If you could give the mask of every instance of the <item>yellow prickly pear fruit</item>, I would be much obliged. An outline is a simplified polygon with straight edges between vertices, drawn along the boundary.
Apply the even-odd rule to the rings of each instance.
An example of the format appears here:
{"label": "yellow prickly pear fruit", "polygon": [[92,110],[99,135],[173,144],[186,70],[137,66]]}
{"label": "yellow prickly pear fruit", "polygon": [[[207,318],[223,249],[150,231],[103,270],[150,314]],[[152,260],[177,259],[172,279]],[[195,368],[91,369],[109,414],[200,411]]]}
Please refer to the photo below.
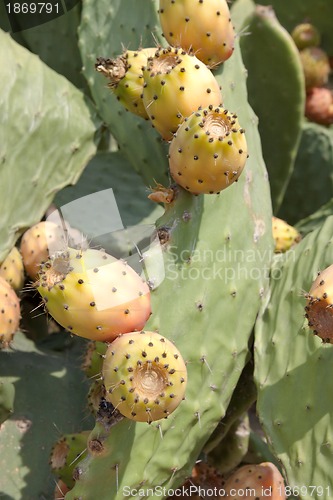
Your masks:
{"label": "yellow prickly pear fruit", "polygon": [[52,253],[56,250],[64,249],[66,246],[64,234],[63,230],[55,223],[48,221],[43,221],[33,226],[28,230],[24,234],[21,241],[20,251],[22,256],[24,267],[28,275],[31,279],[36,280],[42,263],[47,261]]}
{"label": "yellow prickly pear fruit", "polygon": [[157,333],[149,331],[129,333],[119,337],[110,344],[106,353],[103,368],[104,385],[106,390],[106,398],[121,414],[130,419],[142,422],[150,422],[168,417],[178,406],[184,397],[187,380],[187,372],[185,363],[180,353],[173,343]]}
{"label": "yellow prickly pear fruit", "polygon": [[244,131],[240,126],[236,114],[231,113],[223,107],[216,107],[211,105],[207,108],[198,110],[185,119],[171,142],[169,150],[169,162],[171,175],[178,184],[188,191],[194,194],[204,193],[209,194],[217,193],[229,186],[238,179],[245,165],[247,158],[247,144]]}
{"label": "yellow prickly pear fruit", "polygon": [[19,327],[20,317],[20,304],[19,299],[13,289],[4,278],[0,277],[0,348],[7,348],[10,344]]}
{"label": "yellow prickly pear fruit", "polygon": [[153,125],[165,140],[171,140],[178,127],[184,119],[201,106],[204,107],[210,104],[217,106],[222,102],[220,87],[212,72],[196,56],[178,48],[168,47],[170,48],[158,50],[153,57],[148,58],[147,65],[143,72],[144,79],[143,100],[146,110]]}
{"label": "yellow prickly pear fruit", "polygon": [[116,96],[119,101],[127,110],[143,118],[148,119],[148,116],[142,100],[143,88],[144,81],[143,78],[143,69],[147,63],[147,59],[155,54],[157,48],[143,48],[136,51],[127,50],[121,55],[114,59],[110,59],[98,58],[95,66],[96,70],[108,78],[110,82],[108,86]]}
{"label": "yellow prickly pear fruit", "polygon": [[301,50],[308,47],[316,47],[320,45],[321,37],[319,31],[312,24],[308,23],[301,23],[294,28],[291,35],[298,49]]}
{"label": "yellow prickly pear fruit", "polygon": [[45,263],[41,265],[41,269],[36,286],[44,300],[45,308],[56,321],[73,334],[98,341],[112,341],[120,334],[142,329],[151,313],[149,287],[139,275],[125,262],[96,249],[78,250],[69,248],[65,251],[56,253]]}
{"label": "yellow prickly pear fruit", "polygon": [[16,292],[22,289],[24,282],[24,270],[23,261],[21,255],[19,251],[15,246],[9,253],[6,258],[2,263],[0,267],[0,276],[6,280]]}
{"label": "yellow prickly pear fruit", "polygon": [[180,46],[186,50],[193,51],[198,59],[211,67],[216,66],[228,59],[232,55],[234,48],[235,33],[231,21],[229,8],[226,0],[192,1],[194,0],[160,0],[159,9],[159,16],[164,36],[170,45],[176,46]]}
{"label": "yellow prickly pear fruit", "polygon": [[330,265],[328,268],[318,273],[316,280],[313,283],[310,290],[306,295],[307,300],[307,304],[305,308],[309,326],[314,332],[317,335],[326,343],[333,343],[333,265]]}
{"label": "yellow prickly pear fruit", "polygon": [[300,51],[300,57],[303,68],[306,89],[309,90],[315,87],[321,87],[325,85],[328,81],[329,75],[331,70],[328,56],[323,50],[317,47],[309,47]]}
{"label": "yellow prickly pear fruit", "polygon": [[301,237],[300,233],[292,226],[285,221],[276,217],[272,217],[272,226],[273,236],[275,243],[275,253],[281,253],[285,252],[298,242],[300,241]]}

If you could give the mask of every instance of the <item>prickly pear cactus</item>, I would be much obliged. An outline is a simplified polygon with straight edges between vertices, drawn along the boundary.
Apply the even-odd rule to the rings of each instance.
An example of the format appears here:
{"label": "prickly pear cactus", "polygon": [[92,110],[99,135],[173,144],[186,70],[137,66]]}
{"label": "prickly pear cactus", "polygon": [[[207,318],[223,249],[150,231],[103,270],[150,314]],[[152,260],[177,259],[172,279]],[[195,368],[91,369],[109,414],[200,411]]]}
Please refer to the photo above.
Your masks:
{"label": "prickly pear cactus", "polygon": [[[242,369],[248,357],[248,342],[259,304],[267,283],[266,268],[272,246],[271,213],[267,179],[261,156],[257,130],[253,125],[253,113],[248,105],[245,84],[245,72],[237,45],[235,53],[224,65],[223,72],[216,77],[225,90],[225,105],[236,113],[246,132],[250,156],[240,180],[219,195],[194,196],[177,187],[174,198],[157,224],[163,240],[165,278],[152,293],[152,315],[145,328],[157,332],[174,342],[187,363],[188,379],[186,398],[168,418],[152,423],[121,421],[108,431],[98,422],[90,437],[91,441],[99,438],[102,444],[102,453],[92,453],[78,465],[77,474],[78,479],[72,491],[65,498],[123,498],[126,487],[145,491],[156,486],[172,487],[181,484],[188,475],[203,446],[225,412]],[[233,230],[235,213],[241,226],[248,229],[243,231]],[[104,472],[106,468],[111,472],[106,479]],[[137,459],[129,461],[129,454]],[[222,321],[228,315],[228,323]],[[180,436],[189,436],[185,440]]]}
{"label": "prickly pear cactus", "polygon": [[333,217],[327,217],[326,221],[317,229],[312,231],[293,249],[276,259],[271,271],[271,288],[265,299],[263,309],[256,324],[255,341],[255,375],[258,391],[258,410],[260,419],[272,449],[283,465],[290,493],[298,495],[304,500],[323,497],[329,498],[333,487],[331,472],[333,464],[333,457],[330,447],[333,437],[332,425],[330,416],[333,410],[331,398],[322,397],[333,391],[331,371],[333,353],[331,345],[322,343],[321,339],[314,335],[305,317],[306,295],[318,273],[333,262],[332,236],[333,226]]}

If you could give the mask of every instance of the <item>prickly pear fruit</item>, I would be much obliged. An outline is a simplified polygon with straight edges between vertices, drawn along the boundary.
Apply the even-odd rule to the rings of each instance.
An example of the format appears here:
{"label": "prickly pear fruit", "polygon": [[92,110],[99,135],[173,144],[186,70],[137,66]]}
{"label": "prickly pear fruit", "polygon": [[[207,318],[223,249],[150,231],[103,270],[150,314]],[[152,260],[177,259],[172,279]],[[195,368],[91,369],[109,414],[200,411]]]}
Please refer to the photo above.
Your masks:
{"label": "prickly pear fruit", "polygon": [[99,342],[91,341],[87,345],[82,365],[82,370],[84,371],[88,378],[92,378],[101,375],[103,360],[104,355],[107,349],[107,345],[103,342]]}
{"label": "prickly pear fruit", "polygon": [[19,327],[20,317],[20,302],[14,290],[7,282],[4,278],[0,277],[0,348],[5,348],[9,347],[14,335],[17,331]]}
{"label": "prickly pear fruit", "polygon": [[291,35],[298,49],[300,50],[304,49],[308,47],[318,47],[321,41],[321,37],[319,31],[312,24],[308,23],[301,23],[294,28]]}
{"label": "prickly pear fruit", "polygon": [[223,108],[211,106],[192,113],[179,128],[170,144],[169,155],[170,172],[174,180],[185,189],[194,194],[207,193],[217,193],[226,188],[238,179],[244,167],[247,157],[247,144],[244,131],[240,126],[236,115]]}
{"label": "prickly pear fruit", "polygon": [[331,90],[324,87],[318,88],[313,88],[307,93],[306,100],[305,115],[310,121],[321,124],[327,126],[331,125],[333,122],[333,95]]}
{"label": "prickly pear fruit", "polygon": [[154,332],[147,331],[129,333],[119,337],[109,345],[103,366],[103,374],[106,391],[106,399],[122,414],[130,419],[142,422],[150,422],[168,417],[178,406],[184,397],[187,380],[187,372],[185,363],[180,353],[171,341]]}
{"label": "prickly pear fruit", "polygon": [[11,286],[16,292],[22,289],[24,282],[24,270],[23,261],[21,255],[19,251],[15,246],[9,253],[6,258],[2,263],[0,267],[0,276],[4,278]]}
{"label": "prickly pear fruit", "polygon": [[235,471],[228,479],[225,484],[224,489],[226,493],[225,497],[234,499],[235,500],[244,500],[244,498],[259,500],[285,500],[286,498],[284,483],[283,478],[276,466],[268,461],[257,465],[246,465]]}
{"label": "prickly pear fruit", "polygon": [[321,49],[317,47],[310,47],[300,51],[300,57],[303,68],[306,89],[308,90],[314,87],[320,87],[325,85],[328,81],[330,70],[330,66],[329,59],[326,53]]}
{"label": "prickly pear fruit", "polygon": [[76,250],[68,247],[67,251],[55,253],[47,262],[41,265],[41,270],[36,285],[44,300],[46,309],[57,322],[72,333],[92,340],[105,341],[112,341],[117,335],[142,329],[151,312],[150,303],[150,292],[148,286],[134,270],[125,262],[96,249]]}
{"label": "prickly pear fruit", "polygon": [[132,51],[128,50],[123,52],[123,54],[114,59],[110,59],[98,58],[95,67],[98,72],[100,72],[110,80],[108,86],[116,96],[119,101],[129,111],[148,120],[148,116],[142,100],[143,88],[144,81],[143,78],[143,69],[147,63],[147,59],[155,54],[157,47],[153,48],[143,48],[136,51]]}
{"label": "prickly pear fruit", "polygon": [[50,459],[50,465],[53,472],[57,477],[63,481],[68,488],[74,487],[73,471],[76,465],[77,460],[82,459],[87,448],[87,441],[90,431],[83,431],[80,433],[70,434],[62,436],[55,444],[52,449]]}
{"label": "prickly pear fruit", "polygon": [[70,489],[62,480],[58,480],[56,483],[55,489],[54,492],[54,500],[64,500],[66,493],[67,493],[71,490]]}
{"label": "prickly pear fruit", "polygon": [[272,228],[273,236],[275,243],[275,253],[282,253],[288,250],[294,245],[300,241],[301,237],[299,233],[295,228],[291,226],[285,221],[276,217],[272,217]]}
{"label": "prickly pear fruit", "polygon": [[50,254],[57,250],[58,251],[65,248],[65,239],[63,230],[54,223],[49,221],[43,221],[35,225],[25,232],[22,238],[20,249],[25,270],[29,277],[36,280],[41,264],[47,261],[50,256]]}
{"label": "prickly pear fruit", "polygon": [[143,72],[144,80],[143,101],[151,122],[165,140],[171,140],[182,120],[201,106],[205,107],[211,104],[218,106],[222,100],[219,84],[210,70],[196,56],[186,53],[183,49],[168,47],[170,48],[157,50],[153,57],[148,58],[147,66]]}
{"label": "prickly pear fruit", "polygon": [[196,57],[206,64],[211,67],[216,66],[228,59],[232,55],[234,48],[235,33],[231,21],[229,8],[226,0],[215,0],[196,2],[192,0],[160,0],[159,9],[159,16],[164,36],[170,45],[175,46],[180,46],[184,49],[195,53]]}
{"label": "prickly pear fruit", "polygon": [[307,300],[307,304],[305,308],[309,326],[314,332],[317,335],[326,343],[333,343],[333,264],[318,274],[316,279],[313,283],[310,290],[306,295]]}
{"label": "prickly pear fruit", "polygon": [[89,389],[87,399],[88,407],[92,414],[96,415],[100,407],[100,405],[102,398],[105,398],[105,388],[102,379],[97,379],[99,380],[95,380]]}

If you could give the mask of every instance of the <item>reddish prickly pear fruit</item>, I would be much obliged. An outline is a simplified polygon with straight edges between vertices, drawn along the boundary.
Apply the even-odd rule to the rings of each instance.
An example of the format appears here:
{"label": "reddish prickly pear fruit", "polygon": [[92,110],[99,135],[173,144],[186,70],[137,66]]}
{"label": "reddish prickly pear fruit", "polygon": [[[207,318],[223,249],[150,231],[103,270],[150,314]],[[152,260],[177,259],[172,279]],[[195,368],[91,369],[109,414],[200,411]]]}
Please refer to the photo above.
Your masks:
{"label": "reddish prickly pear fruit", "polygon": [[216,66],[225,61],[232,55],[234,49],[235,33],[231,21],[229,8],[226,0],[213,0],[201,2],[190,0],[160,0],[159,9],[159,16],[164,36],[170,45],[175,46],[180,46],[184,49],[195,53],[196,57],[210,67]]}
{"label": "reddish prickly pear fruit", "polygon": [[325,85],[328,81],[329,74],[331,70],[328,56],[323,50],[317,47],[310,47],[300,51],[300,56],[304,74],[305,80],[306,89],[308,90],[314,87],[321,87]]}
{"label": "reddish prickly pear fruit", "polygon": [[42,263],[47,261],[51,253],[64,249],[66,247],[64,233],[62,229],[54,223],[49,221],[43,221],[33,226],[25,232],[22,238],[20,249],[25,270],[29,277],[36,280]]}
{"label": "reddish prickly pear fruit", "polygon": [[157,333],[149,331],[129,333],[119,337],[108,346],[103,367],[103,374],[107,400],[122,414],[130,419],[142,422],[150,422],[168,417],[178,406],[184,397],[187,380],[187,372],[185,363],[180,353],[173,343]]}
{"label": "reddish prickly pear fruit", "polygon": [[292,226],[291,226],[285,221],[276,217],[272,217],[272,228],[273,236],[275,243],[275,253],[282,253],[287,251],[293,246],[301,240],[301,236],[297,230]]}
{"label": "reddish prickly pear fruit", "polygon": [[170,48],[158,50],[153,57],[148,58],[147,66],[143,72],[144,80],[143,101],[151,122],[165,140],[171,140],[179,125],[185,118],[201,106],[204,107],[210,104],[219,105],[222,99],[219,85],[211,71],[195,55],[186,53],[183,49]]}
{"label": "reddish prickly pear fruit", "polygon": [[327,88],[322,87],[320,88],[312,88],[307,94],[306,98],[305,115],[310,121],[321,124],[327,126],[331,125],[333,122],[333,98],[332,91]]}
{"label": "reddish prickly pear fruit", "polygon": [[0,276],[6,280],[15,291],[18,291],[22,289],[24,282],[24,270],[23,261],[21,255],[19,251],[15,246],[9,253],[6,258],[2,263],[0,267]]}
{"label": "reddish prickly pear fruit", "polygon": [[142,100],[143,88],[144,81],[143,78],[143,69],[147,63],[147,59],[155,54],[157,48],[144,48],[136,51],[126,51],[121,55],[114,59],[110,59],[98,58],[95,67],[97,71],[105,75],[110,81],[108,86],[116,96],[119,101],[127,110],[143,118],[149,119]]}
{"label": "reddish prickly pear fruit", "polygon": [[13,289],[4,278],[0,277],[0,348],[5,348],[9,347],[13,338],[19,327],[20,317],[20,304],[19,299]]}
{"label": "reddish prickly pear fruit", "polygon": [[298,49],[301,50],[310,47],[318,47],[321,41],[321,37],[319,31],[312,24],[308,23],[301,23],[294,28],[291,35]]}
{"label": "reddish prickly pear fruit", "polygon": [[194,194],[207,193],[217,193],[229,186],[238,179],[244,167],[247,157],[247,144],[244,131],[240,126],[236,115],[223,108],[211,106],[192,113],[179,128],[170,145],[169,156],[170,173],[175,181],[185,189]]}
{"label": "reddish prickly pear fruit", "polygon": [[57,322],[72,333],[92,340],[103,341],[112,341],[117,335],[142,329],[151,312],[150,303],[150,292],[148,286],[136,272],[125,262],[96,249],[78,250],[69,248],[64,252],[59,252],[53,255],[46,263],[42,264],[39,279],[36,285],[44,300],[46,309]]}
{"label": "reddish prickly pear fruit", "polygon": [[283,478],[276,466],[274,464],[267,462],[255,465],[246,465],[235,471],[227,480],[224,487],[226,498],[231,498],[235,500],[244,500],[245,497],[250,499],[261,500],[285,500],[286,498],[284,482]]}
{"label": "reddish prickly pear fruit", "polygon": [[308,320],[309,327],[326,343],[333,343],[333,265],[332,265],[320,272],[319,271],[316,279],[313,283],[309,292],[306,294],[307,304],[305,308],[306,313],[305,315]]}

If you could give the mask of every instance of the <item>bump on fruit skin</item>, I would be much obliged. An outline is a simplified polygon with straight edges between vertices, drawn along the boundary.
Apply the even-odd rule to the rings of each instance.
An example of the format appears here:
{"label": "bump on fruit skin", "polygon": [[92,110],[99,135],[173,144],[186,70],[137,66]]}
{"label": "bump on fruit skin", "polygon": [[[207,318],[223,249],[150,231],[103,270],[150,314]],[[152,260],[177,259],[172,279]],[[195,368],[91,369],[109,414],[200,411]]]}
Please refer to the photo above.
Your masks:
{"label": "bump on fruit skin", "polygon": [[313,122],[323,125],[328,126],[333,123],[333,95],[331,90],[327,88],[321,87],[319,88],[312,88],[307,94],[306,98],[305,115],[307,119]]}
{"label": "bump on fruit skin", "polygon": [[[275,465],[269,462],[265,462],[255,465],[245,465],[234,472],[227,480],[224,487],[226,493],[225,497],[234,499],[235,500],[244,500],[244,495],[246,492],[246,498],[260,500],[264,500],[268,498],[271,500],[286,500],[285,490],[283,477]],[[236,495],[238,491],[240,495]]]}
{"label": "bump on fruit skin", "polygon": [[160,0],[159,16],[164,36],[170,45],[175,46],[180,46],[184,49],[195,53],[196,57],[210,67],[215,67],[226,60],[232,55],[234,48],[235,33],[231,21],[229,8],[226,0],[213,0],[202,2],[195,2],[192,0],[180,0],[176,2],[172,2],[169,0]]}
{"label": "bump on fruit skin", "polygon": [[180,353],[173,343],[159,334],[149,331],[129,333],[119,337],[109,345],[103,366],[103,374],[106,391],[106,398],[124,416],[135,421],[152,423],[150,422],[168,417],[178,406],[184,397],[187,380],[187,372],[185,363]]}
{"label": "bump on fruit skin", "polygon": [[276,217],[272,217],[272,226],[273,238],[275,242],[275,246],[274,253],[284,253],[301,240],[301,236],[299,232],[292,226],[291,226],[285,221]]}
{"label": "bump on fruit skin", "polygon": [[319,32],[316,27],[309,23],[301,23],[294,28],[291,35],[298,49],[301,50],[308,47],[318,47],[321,41],[321,37]]}
{"label": "bump on fruit skin", "polygon": [[20,250],[22,257],[25,270],[28,275],[31,279],[36,280],[42,263],[47,261],[51,254],[56,250],[61,250],[65,248],[66,244],[63,230],[53,222],[47,221],[43,221],[29,228],[24,234],[21,241]]}
{"label": "bump on fruit skin", "polygon": [[106,76],[110,81],[108,86],[116,96],[119,101],[127,110],[143,118],[149,119],[143,103],[142,98],[144,80],[143,79],[143,68],[146,66],[148,57],[152,57],[158,48],[154,48],[144,48],[134,51],[127,50],[115,59],[107,59],[99,57],[95,65],[95,69]]}
{"label": "bump on fruit skin", "polygon": [[332,265],[320,272],[319,271],[316,279],[313,283],[310,290],[306,295],[307,303],[305,307],[306,314],[305,315],[308,320],[308,324],[315,334],[321,338],[324,343],[333,343],[333,265]]}
{"label": "bump on fruit skin", "polygon": [[8,348],[12,341],[14,334],[18,331],[20,320],[20,304],[19,299],[13,289],[4,278],[0,277],[0,348]]}
{"label": "bump on fruit skin", "polygon": [[102,251],[94,249],[80,250],[69,248],[64,252],[59,252],[53,255],[46,263],[42,264],[38,280],[35,285],[43,298],[46,309],[54,319],[71,333],[93,340],[104,341],[112,341],[117,335],[142,329],[151,313],[149,287],[144,281],[125,261],[116,259]]}
{"label": "bump on fruit skin", "polygon": [[211,105],[207,108],[201,109],[191,114],[179,128],[172,141],[169,150],[169,163],[171,176],[182,187],[193,194],[203,193],[208,194],[218,193],[229,186],[238,179],[245,165],[248,156],[245,132],[240,126],[236,114],[230,112],[221,106],[217,107]]}
{"label": "bump on fruit skin", "polygon": [[321,87],[325,85],[328,81],[329,75],[331,70],[328,56],[323,50],[317,47],[310,47],[304,49],[300,51],[300,57],[303,68],[306,89],[308,90],[314,87]]}
{"label": "bump on fruit skin", "polygon": [[16,292],[22,289],[24,282],[24,270],[23,261],[21,255],[19,251],[15,246],[9,253],[6,258],[2,263],[0,267],[0,276],[4,278]]}
{"label": "bump on fruit skin", "polygon": [[153,125],[165,140],[171,140],[179,125],[184,119],[201,106],[205,107],[211,104],[218,106],[222,100],[220,87],[212,72],[196,57],[179,48],[170,47],[156,51],[154,57],[148,58],[147,66],[143,72],[144,79],[143,100],[146,110]]}

